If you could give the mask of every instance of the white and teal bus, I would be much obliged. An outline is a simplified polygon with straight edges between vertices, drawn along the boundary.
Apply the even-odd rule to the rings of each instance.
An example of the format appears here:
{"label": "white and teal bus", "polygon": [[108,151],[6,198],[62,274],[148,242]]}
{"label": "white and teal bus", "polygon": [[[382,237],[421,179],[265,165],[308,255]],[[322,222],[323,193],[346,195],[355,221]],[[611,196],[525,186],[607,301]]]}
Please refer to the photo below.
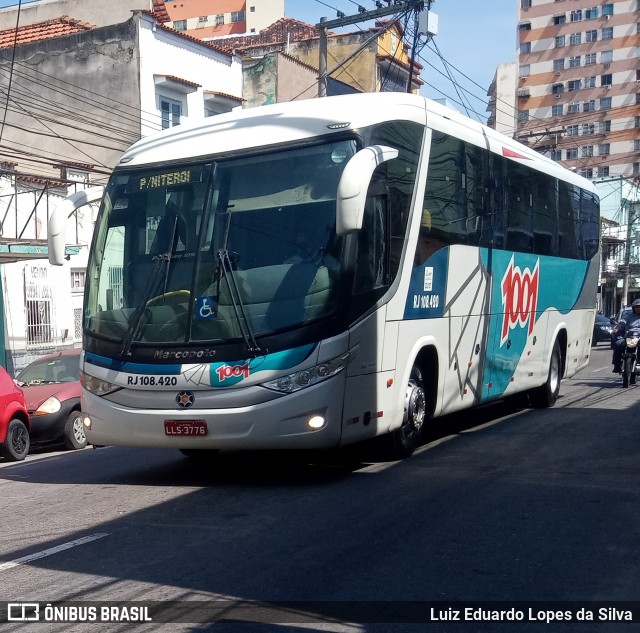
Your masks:
{"label": "white and teal bus", "polygon": [[[191,456],[212,449],[327,449],[378,437],[396,459],[412,454],[429,419],[525,391],[535,406],[553,406],[563,377],[572,376],[589,362],[598,276],[599,203],[591,183],[515,141],[422,97],[400,93],[351,95],[273,105],[212,117],[192,126],[182,126],[139,141],[124,153],[105,190],[95,229],[86,279],[81,369],[86,435],[92,444],[176,448]],[[51,253],[60,252],[60,235],[52,237]]]}

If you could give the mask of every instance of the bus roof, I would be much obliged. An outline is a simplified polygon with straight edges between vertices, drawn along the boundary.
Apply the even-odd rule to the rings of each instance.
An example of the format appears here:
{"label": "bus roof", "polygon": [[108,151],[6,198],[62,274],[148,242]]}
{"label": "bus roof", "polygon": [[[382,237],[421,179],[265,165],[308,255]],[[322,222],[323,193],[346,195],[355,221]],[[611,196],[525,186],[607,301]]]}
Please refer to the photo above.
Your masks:
{"label": "bus roof", "polygon": [[554,176],[570,182],[588,190],[595,191],[594,184],[521,143],[430,99],[407,93],[389,92],[385,93],[363,93],[287,102],[234,111],[178,126],[141,139],[125,151],[118,166],[129,167],[201,158],[254,148],[260,148],[338,133],[347,129],[355,130],[388,120],[406,120],[420,123],[470,142]]}

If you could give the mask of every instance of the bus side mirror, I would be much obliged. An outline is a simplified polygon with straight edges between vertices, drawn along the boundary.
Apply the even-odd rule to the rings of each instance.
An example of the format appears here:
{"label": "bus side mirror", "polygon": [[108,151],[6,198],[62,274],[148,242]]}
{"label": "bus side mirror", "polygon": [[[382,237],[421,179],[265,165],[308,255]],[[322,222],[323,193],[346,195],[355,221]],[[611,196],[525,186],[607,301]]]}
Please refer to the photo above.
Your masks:
{"label": "bus side mirror", "polygon": [[64,262],[66,246],[65,241],[67,221],[75,212],[80,207],[93,202],[100,200],[104,191],[103,186],[89,189],[78,191],[68,196],[58,204],[51,214],[47,224],[48,257],[49,261],[52,265],[61,266]]}
{"label": "bus side mirror", "polygon": [[378,165],[398,156],[398,150],[386,146],[374,145],[365,148],[356,153],[349,161],[344,169],[338,185],[336,207],[336,232],[339,236],[360,230],[362,226],[367,192],[373,173]]}

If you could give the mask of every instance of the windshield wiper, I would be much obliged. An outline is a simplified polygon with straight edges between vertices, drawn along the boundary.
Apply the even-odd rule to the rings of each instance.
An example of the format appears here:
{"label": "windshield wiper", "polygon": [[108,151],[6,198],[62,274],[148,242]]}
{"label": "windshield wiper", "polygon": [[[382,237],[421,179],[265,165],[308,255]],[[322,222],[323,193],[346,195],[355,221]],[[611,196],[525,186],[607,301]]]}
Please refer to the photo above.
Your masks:
{"label": "windshield wiper", "polygon": [[[155,255],[152,260],[155,264],[142,297],[141,301],[131,319],[120,350],[119,355],[125,357],[130,355],[130,349],[132,344],[139,332],[143,314],[147,308],[148,301],[157,294],[160,284],[164,280],[165,289],[168,276],[169,264],[171,257],[171,253],[168,252]],[[164,277],[161,273],[165,271]]]}
{"label": "windshield wiper", "polygon": [[[262,350],[259,345],[252,330],[251,325],[247,317],[245,309],[237,284],[228,250],[225,248],[218,250],[218,257],[221,271],[218,276],[218,284],[222,275],[226,282],[230,298],[239,327],[248,352],[253,358],[262,355]],[[216,302],[219,306],[220,291],[218,287],[218,295]]]}

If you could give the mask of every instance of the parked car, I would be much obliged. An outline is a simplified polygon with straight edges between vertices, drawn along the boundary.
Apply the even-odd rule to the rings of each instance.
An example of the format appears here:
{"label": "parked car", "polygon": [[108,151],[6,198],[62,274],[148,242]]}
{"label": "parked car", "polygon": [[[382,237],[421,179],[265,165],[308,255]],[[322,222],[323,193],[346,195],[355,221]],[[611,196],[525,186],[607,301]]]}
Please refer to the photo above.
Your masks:
{"label": "parked car", "polygon": [[0,367],[0,455],[9,461],[19,461],[25,459],[29,451],[30,445],[30,438],[29,434],[30,422],[24,395],[22,391],[4,368]]}
{"label": "parked car", "polygon": [[596,345],[601,342],[605,342],[610,343],[612,332],[615,326],[615,320],[600,314],[596,314],[593,331],[592,344]]}
{"label": "parked car", "polygon": [[69,449],[83,449],[87,444],[81,413],[80,402],[81,389],[79,379],[79,365],[80,349],[70,349],[50,354],[39,358],[20,371],[15,380],[24,392],[31,423],[31,444],[46,443],[63,443]]}

